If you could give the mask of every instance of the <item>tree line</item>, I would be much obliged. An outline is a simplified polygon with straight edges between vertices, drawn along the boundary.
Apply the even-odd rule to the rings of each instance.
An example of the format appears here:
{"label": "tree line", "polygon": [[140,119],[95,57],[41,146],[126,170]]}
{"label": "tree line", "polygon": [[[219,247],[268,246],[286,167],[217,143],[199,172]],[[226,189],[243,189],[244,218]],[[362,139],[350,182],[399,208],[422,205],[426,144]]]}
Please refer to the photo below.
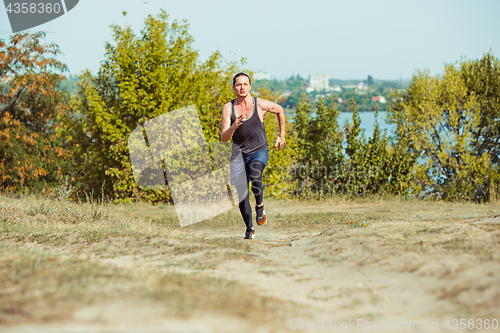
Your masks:
{"label": "tree line", "polygon": [[[193,104],[197,107],[206,142],[220,141],[221,110],[224,103],[234,98],[230,87],[232,76],[243,69],[245,63],[226,63],[217,51],[205,61],[200,61],[198,52],[192,48],[193,39],[185,22],[170,21],[164,10],[156,16],[148,16],[140,33],[136,35],[129,27],[112,26],[113,40],[105,45],[105,57],[97,74],[84,71],[78,78],[77,94],[71,96],[64,88],[65,65],[57,60],[60,51],[56,45],[44,43],[44,33],[13,35],[8,41],[0,40],[0,163],[1,191],[20,194],[53,192],[63,181],[69,180],[78,191],[102,190],[115,201],[147,200],[151,202],[173,202],[169,190],[143,190],[135,184],[127,143],[128,135],[138,126],[169,111]],[[333,100],[320,98],[314,104],[304,94],[297,100],[294,124],[287,119],[287,148],[280,153],[272,149],[265,175],[266,195],[276,197],[319,197],[331,195],[363,196],[370,194],[386,194],[448,200],[496,201],[500,177],[500,62],[491,52],[476,60],[463,59],[459,63],[446,65],[443,74],[432,77],[427,70],[417,71],[405,90],[395,89],[388,97],[388,120],[396,125],[396,133],[390,137],[375,124],[373,136],[366,138],[360,126],[359,105],[353,97],[348,102],[353,114],[352,122],[339,128],[337,120],[341,110]],[[268,142],[275,142],[278,128],[276,117],[265,116]],[[255,94],[279,102],[279,96],[261,86]],[[300,78],[295,78],[297,87],[301,87]]]}
{"label": "tree line", "polygon": [[[327,105],[332,100],[328,97],[333,97],[338,108],[343,112],[352,112],[350,100],[355,99],[359,111],[377,111],[386,110],[386,105],[376,101],[372,101],[372,97],[379,96],[387,97],[396,89],[403,89],[410,83],[406,81],[376,80],[369,74],[366,80],[351,80],[329,79],[330,88],[334,86],[356,85],[362,82],[367,85],[367,89],[362,91],[357,91],[353,88],[344,88],[340,91],[314,91],[307,94],[311,100],[319,101],[319,98],[325,98]],[[278,99],[281,105],[290,112],[295,113],[297,105],[309,84],[309,81],[299,75],[293,75],[285,80],[260,80],[254,83],[254,87],[258,89],[264,88],[272,92],[279,97]]]}

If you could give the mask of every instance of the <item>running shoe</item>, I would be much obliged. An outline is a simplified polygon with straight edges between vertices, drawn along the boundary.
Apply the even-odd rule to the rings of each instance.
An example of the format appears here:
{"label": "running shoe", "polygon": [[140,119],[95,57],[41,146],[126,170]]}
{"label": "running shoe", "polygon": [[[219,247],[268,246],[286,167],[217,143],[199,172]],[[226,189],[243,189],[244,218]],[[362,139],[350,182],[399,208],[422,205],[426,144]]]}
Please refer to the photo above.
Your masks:
{"label": "running shoe", "polygon": [[245,236],[244,239],[254,239],[255,237],[255,231],[252,227],[252,230],[248,231],[245,232]]}
{"label": "running shoe", "polygon": [[260,206],[256,206],[255,208],[256,212],[256,221],[258,225],[262,226],[266,224],[267,223],[267,219],[264,208],[264,205]]}

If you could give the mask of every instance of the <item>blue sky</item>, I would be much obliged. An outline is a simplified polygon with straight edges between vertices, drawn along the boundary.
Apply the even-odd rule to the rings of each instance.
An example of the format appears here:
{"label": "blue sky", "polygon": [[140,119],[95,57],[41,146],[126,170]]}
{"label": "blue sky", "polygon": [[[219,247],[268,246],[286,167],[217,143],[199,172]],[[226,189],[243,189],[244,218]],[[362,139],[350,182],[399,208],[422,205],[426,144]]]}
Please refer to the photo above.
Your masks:
{"label": "blue sky", "polygon": [[[187,19],[190,24],[190,32],[195,38],[194,47],[199,50],[202,60],[217,49],[229,61],[247,57],[247,67],[254,71],[267,70],[281,80],[295,73],[307,78],[309,74],[327,74],[330,78],[349,79],[363,79],[370,74],[376,79],[389,79],[410,78],[416,69],[429,68],[432,74],[442,73],[444,63],[454,63],[462,57],[478,58],[491,49],[496,57],[500,57],[500,1],[490,0],[462,1],[458,0],[381,1],[334,1],[330,0],[294,1],[242,1],[214,0],[210,1],[128,0],[80,0],[79,4],[65,15],[31,30],[47,32],[47,41],[57,43],[64,55],[60,59],[67,64],[72,74],[77,74],[86,69],[96,72],[104,55],[104,43],[111,40],[111,24],[130,25],[138,32],[148,14],[157,14],[161,8],[165,9],[172,19]],[[0,9],[0,38],[7,39],[11,30],[5,10]],[[127,17],[122,15],[122,11],[127,11]]]}

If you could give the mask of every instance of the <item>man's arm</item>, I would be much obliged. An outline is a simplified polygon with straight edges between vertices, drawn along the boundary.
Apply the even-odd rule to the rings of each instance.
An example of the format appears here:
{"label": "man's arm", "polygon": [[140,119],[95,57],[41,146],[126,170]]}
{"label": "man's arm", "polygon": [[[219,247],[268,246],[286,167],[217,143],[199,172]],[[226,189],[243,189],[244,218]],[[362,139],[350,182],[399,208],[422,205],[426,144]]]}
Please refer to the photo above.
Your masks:
{"label": "man's arm", "polygon": [[277,115],[279,126],[280,134],[275,143],[275,147],[278,147],[278,150],[282,150],[285,145],[285,137],[286,133],[285,124],[285,117],[283,108],[279,105],[273,102],[258,98],[258,106],[265,112],[269,112]]}
{"label": "man's arm", "polygon": [[240,115],[232,125],[231,124],[231,107],[230,103],[228,103],[224,105],[222,113],[221,132],[221,140],[222,142],[226,142],[230,140],[234,132],[241,124],[243,119],[243,115]]}

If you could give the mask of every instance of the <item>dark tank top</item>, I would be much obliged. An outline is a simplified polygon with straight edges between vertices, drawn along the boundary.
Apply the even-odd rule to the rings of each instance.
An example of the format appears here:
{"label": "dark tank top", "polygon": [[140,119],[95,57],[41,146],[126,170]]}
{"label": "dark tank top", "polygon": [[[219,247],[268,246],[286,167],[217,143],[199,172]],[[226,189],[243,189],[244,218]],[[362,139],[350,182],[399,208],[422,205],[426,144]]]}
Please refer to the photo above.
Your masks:
{"label": "dark tank top", "polygon": [[[243,157],[246,157],[260,150],[269,150],[266,136],[265,127],[258,114],[257,103],[257,97],[254,97],[254,109],[252,115],[247,119],[242,121],[242,124],[235,131],[232,137],[233,141],[241,150]],[[232,106],[231,121],[232,125],[236,120],[234,100],[231,101]]]}

